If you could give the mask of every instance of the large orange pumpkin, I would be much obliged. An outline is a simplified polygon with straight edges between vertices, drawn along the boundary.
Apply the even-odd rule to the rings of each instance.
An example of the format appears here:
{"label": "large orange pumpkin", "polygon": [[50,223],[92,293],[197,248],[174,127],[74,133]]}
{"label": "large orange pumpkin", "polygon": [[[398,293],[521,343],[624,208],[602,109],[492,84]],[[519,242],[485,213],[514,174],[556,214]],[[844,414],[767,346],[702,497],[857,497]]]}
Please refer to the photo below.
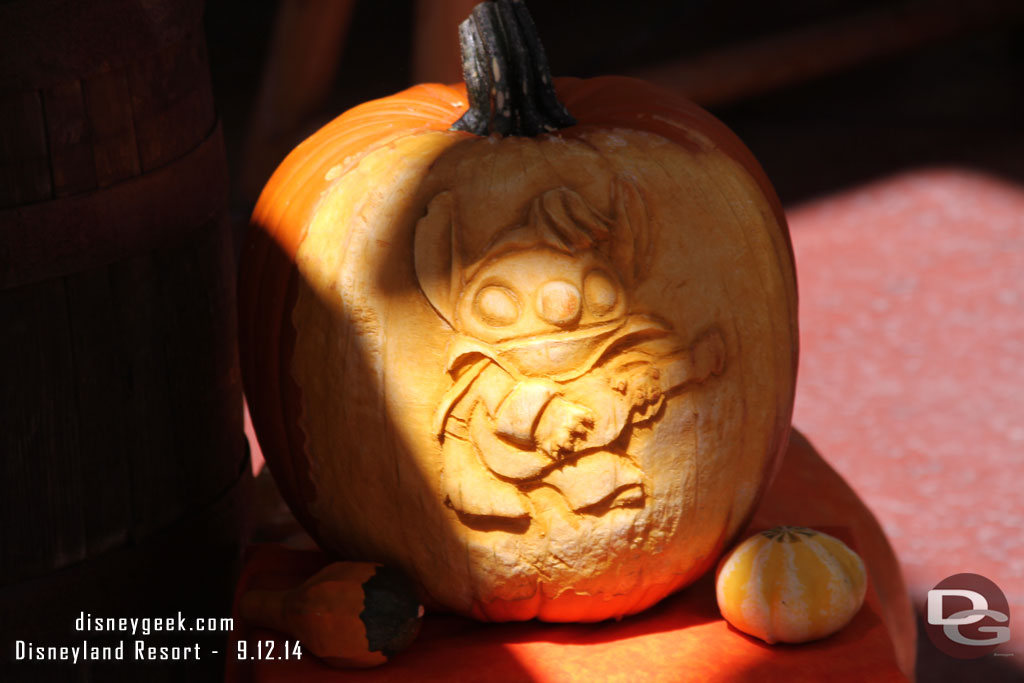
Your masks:
{"label": "large orange pumpkin", "polygon": [[339,556],[399,565],[418,581],[427,599],[445,608],[487,620],[593,621],[637,612],[702,575],[748,520],[787,443],[797,360],[796,283],[788,230],[773,190],[748,150],[723,124],[684,99],[643,82],[619,77],[552,80],[521,2],[481,4],[462,28],[469,95],[463,86],[422,85],[351,109],[295,148],[267,183],[254,212],[240,279],[242,366],[254,424],[270,468],[295,513],[324,548]]}

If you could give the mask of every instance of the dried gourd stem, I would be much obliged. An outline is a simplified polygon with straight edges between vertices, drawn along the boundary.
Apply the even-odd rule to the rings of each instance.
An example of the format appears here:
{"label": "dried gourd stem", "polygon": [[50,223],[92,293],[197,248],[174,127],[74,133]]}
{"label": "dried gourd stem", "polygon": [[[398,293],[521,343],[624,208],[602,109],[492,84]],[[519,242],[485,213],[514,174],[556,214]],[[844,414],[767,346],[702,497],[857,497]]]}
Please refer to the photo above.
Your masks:
{"label": "dried gourd stem", "polygon": [[470,106],[468,110],[451,128],[480,135],[494,134],[529,137],[574,125],[576,121],[557,98],[546,56],[530,14],[522,0],[489,0],[476,6],[469,17],[459,26],[463,70]]}
{"label": "dried gourd stem", "polygon": [[809,537],[815,536],[819,533],[806,527],[790,526],[780,526],[761,532],[762,535],[774,541],[782,543],[790,543],[802,541],[800,536]]}

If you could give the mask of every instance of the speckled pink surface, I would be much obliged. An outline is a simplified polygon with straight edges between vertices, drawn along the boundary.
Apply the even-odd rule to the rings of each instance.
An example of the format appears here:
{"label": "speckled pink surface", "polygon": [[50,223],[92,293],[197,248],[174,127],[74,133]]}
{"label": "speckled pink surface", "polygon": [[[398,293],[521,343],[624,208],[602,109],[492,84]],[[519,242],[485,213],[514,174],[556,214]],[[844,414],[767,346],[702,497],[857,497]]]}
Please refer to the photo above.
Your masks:
{"label": "speckled pink surface", "polygon": [[[875,512],[900,558],[912,597],[920,609],[928,589],[950,575],[968,571],[989,577],[1000,586],[1010,601],[1012,641],[999,651],[1014,654],[999,671],[1009,676],[969,680],[1011,680],[1018,668],[1024,673],[1024,186],[966,170],[943,169],[904,174],[788,210],[800,284],[801,361],[794,421]],[[952,668],[945,680],[968,680],[975,667]],[[936,651],[933,672],[958,663]],[[247,422],[257,472],[263,460]]]}
{"label": "speckled pink surface", "polygon": [[794,421],[875,512],[900,557],[913,600],[922,605],[927,591],[946,576],[963,572],[979,573],[997,582],[1010,600],[1012,640],[1001,651],[1014,653],[1014,666],[1024,665],[1024,186],[968,170],[936,169],[904,174],[788,210],[797,263],[800,291],[801,361]]}

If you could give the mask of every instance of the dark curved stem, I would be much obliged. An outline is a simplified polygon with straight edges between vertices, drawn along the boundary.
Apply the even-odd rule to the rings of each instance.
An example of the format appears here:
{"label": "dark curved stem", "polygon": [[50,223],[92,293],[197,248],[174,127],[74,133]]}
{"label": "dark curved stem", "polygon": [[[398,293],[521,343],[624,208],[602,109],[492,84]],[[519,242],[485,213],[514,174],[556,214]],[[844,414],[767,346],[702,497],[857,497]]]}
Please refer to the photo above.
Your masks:
{"label": "dark curved stem", "polygon": [[574,125],[576,121],[557,98],[546,55],[529,12],[522,0],[489,0],[476,6],[470,15],[459,27],[463,70],[470,106],[468,110],[451,128],[480,135],[498,134],[529,137]]}

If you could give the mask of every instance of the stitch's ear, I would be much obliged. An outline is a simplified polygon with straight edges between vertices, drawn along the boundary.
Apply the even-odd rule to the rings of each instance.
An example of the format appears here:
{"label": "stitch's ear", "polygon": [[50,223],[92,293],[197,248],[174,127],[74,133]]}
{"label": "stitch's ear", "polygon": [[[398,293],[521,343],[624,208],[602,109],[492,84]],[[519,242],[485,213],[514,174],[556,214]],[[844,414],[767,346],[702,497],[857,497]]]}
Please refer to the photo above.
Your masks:
{"label": "stitch's ear", "polygon": [[589,205],[583,197],[576,192],[564,187],[549,190],[533,200],[530,213],[530,221],[543,241],[550,246],[570,254],[591,248],[595,243],[606,240],[609,235],[611,221]]}
{"label": "stitch's ear", "polygon": [[612,236],[610,256],[625,286],[632,287],[645,277],[649,259],[649,220],[646,205],[638,188],[632,180],[620,175],[613,179],[611,191],[615,227]]}
{"label": "stitch's ear", "polygon": [[455,302],[462,284],[462,260],[456,234],[455,200],[451,192],[441,192],[430,201],[425,215],[416,223],[414,239],[414,265],[418,283],[432,306],[445,321],[452,325]]}

